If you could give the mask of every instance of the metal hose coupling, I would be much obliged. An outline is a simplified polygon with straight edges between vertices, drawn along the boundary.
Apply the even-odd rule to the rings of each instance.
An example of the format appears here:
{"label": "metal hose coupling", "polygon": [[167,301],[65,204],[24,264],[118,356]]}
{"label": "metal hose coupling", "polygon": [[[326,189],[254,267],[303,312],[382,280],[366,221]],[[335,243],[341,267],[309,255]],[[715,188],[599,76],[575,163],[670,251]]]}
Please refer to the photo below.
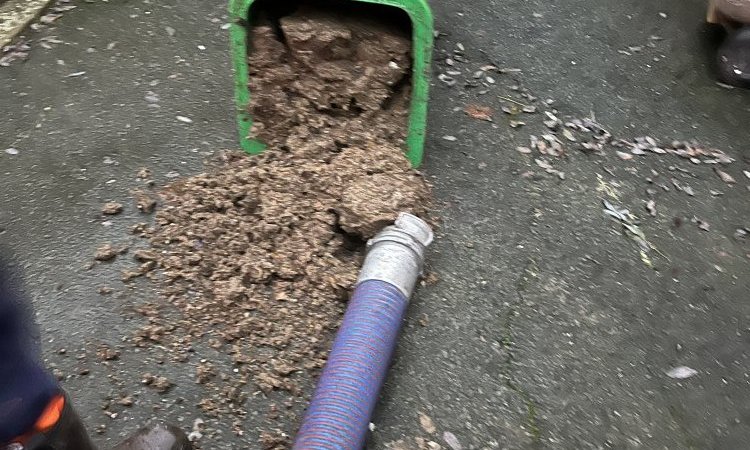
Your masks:
{"label": "metal hose coupling", "polygon": [[410,213],[400,213],[394,225],[386,227],[367,243],[367,255],[359,276],[357,284],[370,280],[378,280],[386,282],[398,288],[408,300],[411,296],[418,278],[422,272],[426,248],[432,243],[434,236],[432,229],[425,221]]}

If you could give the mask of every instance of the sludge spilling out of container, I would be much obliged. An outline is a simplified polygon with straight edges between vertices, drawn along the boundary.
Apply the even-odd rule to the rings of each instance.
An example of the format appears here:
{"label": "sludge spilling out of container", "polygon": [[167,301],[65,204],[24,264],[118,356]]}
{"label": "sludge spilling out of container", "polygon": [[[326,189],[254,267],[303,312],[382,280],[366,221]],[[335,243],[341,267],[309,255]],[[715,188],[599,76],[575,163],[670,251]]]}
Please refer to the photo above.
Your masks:
{"label": "sludge spilling out of container", "polygon": [[[342,113],[361,116],[365,120],[371,120],[372,105],[358,103],[358,96],[377,98],[378,91],[409,88],[406,109],[408,116],[405,140],[401,145],[413,167],[418,167],[422,162],[425,133],[429,83],[429,71],[433,41],[433,25],[431,11],[424,0],[364,0],[310,1],[232,0],[230,4],[232,47],[235,76],[235,95],[241,148],[252,154],[261,152],[268,143],[268,136],[253,130],[259,119],[255,96],[267,91],[252,81],[269,77],[263,72],[286,66],[292,69],[288,77],[277,77],[276,82],[287,82],[277,87],[287,94],[312,101],[320,113]],[[323,83],[349,85],[356,95],[346,97],[353,92],[334,88],[341,96],[339,103],[320,104],[323,98],[316,98],[309,88],[314,84],[310,78],[316,78]],[[259,58],[256,54],[267,41],[262,34],[273,33],[279,44],[274,49],[277,58]],[[392,41],[400,33],[406,35],[410,48],[400,56]],[[317,34],[318,40],[305,36],[305,25],[312,25],[307,31]],[[385,60],[381,58],[390,51],[393,58]],[[374,64],[358,65],[369,60]],[[404,55],[409,61],[400,61]],[[384,105],[387,111],[393,105]],[[379,73],[366,73],[372,69]],[[277,99],[284,97],[276,92]]]}

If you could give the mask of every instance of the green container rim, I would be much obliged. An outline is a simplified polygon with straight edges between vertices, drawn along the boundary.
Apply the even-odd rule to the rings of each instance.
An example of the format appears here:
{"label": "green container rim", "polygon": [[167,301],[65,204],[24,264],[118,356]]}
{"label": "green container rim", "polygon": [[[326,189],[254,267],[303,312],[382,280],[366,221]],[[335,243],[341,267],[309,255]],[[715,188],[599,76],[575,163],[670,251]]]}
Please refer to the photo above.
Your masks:
{"label": "green container rim", "polygon": [[[434,37],[433,32],[433,18],[431,10],[426,0],[353,0],[399,8],[408,14],[412,24],[412,55],[413,59],[412,86],[412,95],[410,106],[408,130],[405,153],[414,168],[419,167],[423,161],[429,94],[431,61]],[[248,109],[251,94],[248,85],[249,81],[247,59],[247,31],[244,25],[250,21],[249,13],[251,5],[257,0],[230,0],[229,7],[231,23],[230,31],[232,59],[234,67],[235,101],[237,112],[237,123],[241,148],[249,154],[259,154],[267,147],[261,141],[247,138],[254,121]]]}

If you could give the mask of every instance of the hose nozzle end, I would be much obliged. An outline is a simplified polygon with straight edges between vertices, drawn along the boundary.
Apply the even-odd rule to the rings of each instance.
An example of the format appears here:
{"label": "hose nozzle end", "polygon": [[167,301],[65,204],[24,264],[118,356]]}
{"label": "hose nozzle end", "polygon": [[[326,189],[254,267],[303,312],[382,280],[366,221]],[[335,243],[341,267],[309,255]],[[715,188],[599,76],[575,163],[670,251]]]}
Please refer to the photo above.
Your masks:
{"label": "hose nozzle end", "polygon": [[430,226],[425,221],[410,213],[401,212],[395,222],[395,226],[406,232],[425,247],[427,247],[434,241],[434,234]]}
{"label": "hose nozzle end", "polygon": [[425,221],[409,213],[400,213],[393,226],[386,227],[368,242],[368,253],[359,276],[358,283],[369,280],[377,280],[384,281],[398,287],[407,299],[411,296],[418,278],[422,271],[425,249],[432,243],[434,236],[431,228]]}

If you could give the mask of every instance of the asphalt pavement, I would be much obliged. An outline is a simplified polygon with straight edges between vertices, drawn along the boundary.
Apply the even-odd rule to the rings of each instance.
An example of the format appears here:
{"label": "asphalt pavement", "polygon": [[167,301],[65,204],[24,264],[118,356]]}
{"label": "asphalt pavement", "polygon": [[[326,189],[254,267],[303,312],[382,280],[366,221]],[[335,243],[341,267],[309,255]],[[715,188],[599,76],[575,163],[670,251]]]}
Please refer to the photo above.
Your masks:
{"label": "asphalt pavement", "polygon": [[[443,222],[429,264],[439,281],[421,288],[412,303],[395,362],[376,418],[370,448],[379,449],[400,440],[403,448],[416,448],[415,437],[430,439],[445,448],[482,449],[741,449],[750,438],[748,347],[750,340],[750,240],[737,231],[750,226],[747,125],[750,121],[750,93],[717,85],[709,70],[712,32],[703,25],[703,0],[501,1],[433,2],[439,32],[424,170],[434,184]],[[132,207],[110,223],[103,223],[99,212],[103,202],[127,200],[139,167],[150,166],[158,184],[203,170],[203,160],[218,150],[236,148],[225,2],[124,1],[80,2],[51,28],[29,34],[31,40],[54,35],[60,43],[33,46],[29,59],[0,68],[0,244],[10,245],[23,265],[42,331],[47,362],[61,372],[96,440],[105,447],[153,417],[166,418],[189,430],[202,413],[195,407],[202,391],[182,365],[171,365],[159,349],[135,350],[126,341],[141,320],[126,306],[156,293],[123,288],[117,270],[89,267],[95,248],[103,242],[126,242],[128,227],[142,218]],[[611,148],[601,155],[573,151],[553,163],[566,179],[543,172],[532,158],[515,150],[545,130],[541,113],[524,116],[525,125],[513,129],[501,109],[522,90],[549,103],[563,119],[593,116],[614,135],[629,139],[645,135],[664,142],[693,139],[724,151],[736,161],[723,168],[736,182],[727,184],[710,167],[669,155],[648,155],[623,161]],[[201,440],[202,448],[254,448],[261,417],[252,414],[244,420],[245,436],[234,436],[229,423],[208,423],[218,434]],[[632,210],[640,219],[639,227],[655,249],[647,265],[633,240],[603,210],[603,199]],[[157,370],[177,383],[174,389],[162,396],[140,385],[143,373]],[[138,394],[137,404],[106,416],[101,404],[126,392]],[[495,111],[493,122],[476,120],[463,113],[467,104],[481,104]],[[472,73],[489,63],[508,70],[472,87]],[[101,362],[95,355],[102,343],[122,351],[120,360]],[[437,78],[449,70],[461,70],[461,82],[450,87]],[[688,366],[695,374],[680,380],[669,370]],[[691,186],[694,196],[675,189],[672,179]],[[102,296],[96,291],[104,284],[117,288],[112,296]],[[419,423],[419,412],[431,417],[435,431]],[[650,195],[656,202],[655,218],[644,207]],[[459,47],[463,57],[449,65]]]}

